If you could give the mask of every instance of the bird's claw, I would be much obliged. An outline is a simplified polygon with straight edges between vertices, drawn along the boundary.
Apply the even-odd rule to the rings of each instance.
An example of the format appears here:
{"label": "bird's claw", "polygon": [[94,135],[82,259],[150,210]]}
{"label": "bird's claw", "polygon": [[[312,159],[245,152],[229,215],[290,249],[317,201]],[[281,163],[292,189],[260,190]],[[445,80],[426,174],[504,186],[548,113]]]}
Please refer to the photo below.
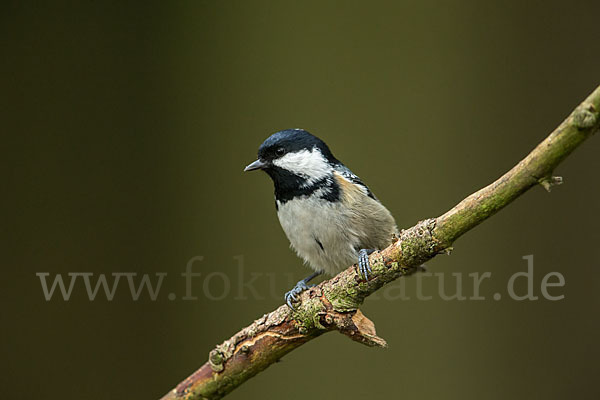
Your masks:
{"label": "bird's claw", "polygon": [[284,298],[286,303],[290,309],[295,310],[291,302],[298,302],[298,297],[302,292],[311,288],[316,285],[308,285],[305,280],[297,281],[297,284],[289,292],[285,293]]}
{"label": "bird's claw", "polygon": [[363,249],[361,249],[358,254],[358,266],[360,275],[364,277],[366,281],[367,280],[368,280],[369,273],[372,272],[372,271],[369,260],[369,254],[373,252],[373,250]]}

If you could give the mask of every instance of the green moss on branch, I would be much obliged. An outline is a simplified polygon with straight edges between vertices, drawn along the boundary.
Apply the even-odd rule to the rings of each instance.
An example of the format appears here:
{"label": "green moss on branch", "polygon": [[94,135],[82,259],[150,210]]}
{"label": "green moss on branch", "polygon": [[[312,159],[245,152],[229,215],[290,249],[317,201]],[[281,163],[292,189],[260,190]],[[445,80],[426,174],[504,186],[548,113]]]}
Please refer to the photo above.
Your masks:
{"label": "green moss on branch", "polygon": [[261,317],[210,352],[209,361],[193,374],[164,396],[163,400],[192,400],[219,399],[302,344],[330,330],[337,330],[354,340],[367,345],[385,347],[385,341],[377,336],[374,325],[358,309],[365,298],[387,283],[417,271],[420,265],[441,252],[447,251],[456,239],[503,208],[530,188],[538,184],[548,189],[562,180],[551,175],[558,164],[586,139],[600,128],[600,87],[598,87],[565,121],[524,159],[495,182],[471,195],[440,217],[423,221],[411,228],[403,231],[397,241],[382,251],[373,253],[370,257],[373,273],[368,282],[361,278],[355,267],[350,267],[336,276],[303,293],[296,311],[292,312],[285,305]]}

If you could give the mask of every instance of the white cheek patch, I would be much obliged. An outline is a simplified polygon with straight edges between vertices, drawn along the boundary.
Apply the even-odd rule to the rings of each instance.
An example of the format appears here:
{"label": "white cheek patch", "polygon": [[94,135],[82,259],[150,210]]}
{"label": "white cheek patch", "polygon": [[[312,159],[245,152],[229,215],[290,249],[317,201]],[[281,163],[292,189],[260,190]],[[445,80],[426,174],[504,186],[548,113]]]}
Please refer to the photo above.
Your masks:
{"label": "white cheek patch", "polygon": [[311,151],[307,150],[303,150],[296,152],[287,154],[280,158],[273,161],[273,164],[281,168],[303,177],[307,179],[309,184],[317,181],[331,174],[332,168],[318,148],[313,148]]}

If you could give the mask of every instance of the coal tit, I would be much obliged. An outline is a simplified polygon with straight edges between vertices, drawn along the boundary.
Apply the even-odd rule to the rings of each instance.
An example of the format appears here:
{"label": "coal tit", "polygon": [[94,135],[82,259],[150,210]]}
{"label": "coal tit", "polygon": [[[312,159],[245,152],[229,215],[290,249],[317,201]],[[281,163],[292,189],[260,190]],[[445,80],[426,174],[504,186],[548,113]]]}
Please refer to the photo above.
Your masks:
{"label": "coal tit", "polygon": [[388,247],[397,231],[396,224],[391,214],[378,200],[366,185],[342,163],[336,159],[323,141],[303,129],[288,129],[273,134],[263,142],[258,151],[258,159],[246,167],[243,171],[263,170],[270,176],[274,183],[277,214],[282,227],[296,253],[316,272],[299,282],[284,297],[287,304],[293,309],[292,302],[297,300],[297,295],[308,288],[308,282],[317,275],[324,273],[333,275],[358,261],[359,272],[366,280],[371,271],[368,255],[377,249]]}

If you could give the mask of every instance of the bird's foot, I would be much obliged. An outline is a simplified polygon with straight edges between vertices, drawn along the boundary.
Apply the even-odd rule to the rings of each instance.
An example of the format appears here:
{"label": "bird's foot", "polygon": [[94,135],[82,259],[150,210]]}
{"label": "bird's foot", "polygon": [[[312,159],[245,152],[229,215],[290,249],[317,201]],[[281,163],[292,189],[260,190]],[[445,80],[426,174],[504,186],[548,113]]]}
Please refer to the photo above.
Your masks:
{"label": "bird's foot", "polygon": [[372,271],[369,260],[369,255],[375,251],[375,249],[360,249],[358,255],[358,266],[360,275],[363,276],[368,281],[368,275]]}
{"label": "bird's foot", "polygon": [[298,302],[298,297],[302,292],[311,288],[316,285],[308,285],[306,280],[302,280],[297,282],[297,284],[289,292],[285,293],[284,298],[286,303],[290,309],[295,310],[291,302]]}

